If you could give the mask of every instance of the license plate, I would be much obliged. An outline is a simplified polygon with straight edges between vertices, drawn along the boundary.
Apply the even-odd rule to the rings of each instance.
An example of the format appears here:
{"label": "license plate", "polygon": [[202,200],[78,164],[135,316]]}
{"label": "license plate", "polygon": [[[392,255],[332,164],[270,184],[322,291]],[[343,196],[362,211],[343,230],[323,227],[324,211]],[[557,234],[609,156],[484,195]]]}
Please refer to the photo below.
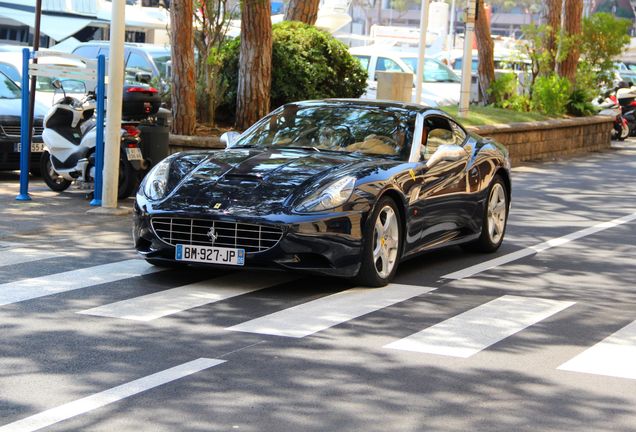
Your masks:
{"label": "license plate", "polygon": [[126,152],[127,158],[129,161],[134,160],[143,160],[143,156],[140,149],[138,148],[126,148]]}
{"label": "license plate", "polygon": [[245,253],[244,249],[226,248],[220,247],[194,246],[178,244],[176,247],[175,258],[178,261],[185,261],[228,265],[243,266],[245,259]]}
{"label": "license plate", "polygon": [[[31,152],[34,153],[39,153],[44,152],[44,143],[31,143]],[[16,143],[14,146],[14,151],[16,152],[20,152],[21,148],[21,143]]]}

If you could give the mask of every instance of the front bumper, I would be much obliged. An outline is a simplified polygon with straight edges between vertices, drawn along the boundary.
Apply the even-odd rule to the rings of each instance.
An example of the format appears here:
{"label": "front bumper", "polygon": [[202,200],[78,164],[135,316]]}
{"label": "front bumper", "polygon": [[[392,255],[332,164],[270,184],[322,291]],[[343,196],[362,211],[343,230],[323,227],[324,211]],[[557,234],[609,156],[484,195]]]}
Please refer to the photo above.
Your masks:
{"label": "front bumper", "polygon": [[[6,136],[0,136],[0,170],[20,170],[20,152],[15,151],[15,146],[20,143],[20,139]],[[42,154],[41,152],[30,152],[30,167],[35,167],[39,168]],[[38,136],[33,138],[33,142],[37,143],[41,143],[42,139]]]}
{"label": "front bumper", "polygon": [[[202,219],[206,218],[220,221],[269,225],[274,225],[282,229],[282,237],[276,245],[264,252],[246,253],[244,268],[272,268],[301,271],[318,274],[340,277],[353,277],[357,275],[361,266],[362,235],[366,212],[352,212],[311,216],[313,217],[287,215],[281,218],[285,222],[275,221],[277,217],[262,217],[238,216],[225,213],[214,214],[158,213],[152,214],[135,204],[134,213],[133,236],[136,250],[145,258],[175,262],[175,247],[163,241],[152,228],[151,222],[152,216]],[[196,266],[221,267],[237,269],[237,266],[226,266],[214,264],[186,263],[180,260],[180,263]]]}

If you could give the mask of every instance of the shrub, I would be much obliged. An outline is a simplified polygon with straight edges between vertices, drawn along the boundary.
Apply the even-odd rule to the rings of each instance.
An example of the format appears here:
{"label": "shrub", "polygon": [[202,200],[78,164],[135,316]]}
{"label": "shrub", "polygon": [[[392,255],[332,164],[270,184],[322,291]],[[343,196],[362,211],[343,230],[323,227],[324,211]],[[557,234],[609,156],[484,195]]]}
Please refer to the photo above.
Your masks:
{"label": "shrub", "polygon": [[492,95],[495,102],[492,104],[496,107],[513,110],[514,111],[525,112],[530,111],[531,107],[530,99],[525,95],[519,95],[518,92],[519,81],[517,75],[514,73],[506,73],[499,76],[496,80],[492,82],[488,92]]}
{"label": "shrub", "polygon": [[581,89],[576,89],[572,91],[567,102],[566,107],[568,114],[576,116],[587,116],[596,113],[596,110],[594,106],[590,101],[589,92]]}
{"label": "shrub", "polygon": [[[332,97],[355,98],[360,97],[366,89],[367,74],[358,61],[350,55],[346,46],[329,34],[314,27],[298,22],[288,21],[273,25],[272,70],[272,80],[270,100],[270,107],[273,109],[286,103],[302,100],[328,98]],[[236,107],[240,38],[235,38],[224,45],[222,53],[223,65],[220,74],[227,88],[222,106],[219,109],[219,114],[226,114],[226,121],[233,119]]]}
{"label": "shrub", "polygon": [[553,73],[546,76],[539,76],[533,85],[532,100],[533,107],[544,114],[552,116],[559,116],[565,114],[568,101],[570,97],[570,81]]}

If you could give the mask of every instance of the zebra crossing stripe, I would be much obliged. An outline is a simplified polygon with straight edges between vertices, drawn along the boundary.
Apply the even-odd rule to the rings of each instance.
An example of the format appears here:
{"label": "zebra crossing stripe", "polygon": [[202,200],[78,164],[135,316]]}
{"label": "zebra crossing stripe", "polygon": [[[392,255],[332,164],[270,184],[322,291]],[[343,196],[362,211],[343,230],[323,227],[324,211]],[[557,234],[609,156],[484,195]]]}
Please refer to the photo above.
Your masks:
{"label": "zebra crossing stripe", "polygon": [[44,276],[0,284],[0,306],[24,301],[101,284],[108,283],[139,276],[164,270],[153,266],[140,259],[127,260]]}
{"label": "zebra crossing stripe", "polygon": [[595,345],[558,367],[559,370],[578,372],[623,378],[636,379],[636,321],[634,321]]}
{"label": "zebra crossing stripe", "polygon": [[113,303],[82,311],[77,313],[89,315],[143,321],[149,321],[177,313],[181,311],[216,302],[265,288],[291,281],[294,277],[278,273],[253,273],[238,272],[234,274],[191,284],[155,293]]}
{"label": "zebra crossing stripe", "polygon": [[12,243],[0,243],[0,267],[3,267],[42,260],[55,257],[62,255],[59,251],[44,250],[36,249],[23,245]]}
{"label": "zebra crossing stripe", "polygon": [[465,358],[469,357],[494,344],[516,333],[573,305],[575,302],[569,302],[535,298],[505,295],[496,299],[400,340],[387,344],[385,348]]}
{"label": "zebra crossing stripe", "polygon": [[551,248],[562,246],[570,242],[636,220],[636,212],[628,215],[609,221],[596,224],[592,226],[561,237],[551,239],[531,247],[526,248],[492,259],[458,271],[443,276],[441,278],[457,280],[467,278],[505,264],[542,252]]}
{"label": "zebra crossing stripe", "polygon": [[215,366],[224,363],[224,360],[200,358],[112,388],[59,406],[12,423],[0,427],[0,432],[33,432],[60,422],[86,413],[137,394]]}
{"label": "zebra crossing stripe", "polygon": [[382,288],[354,288],[315,300],[243,323],[228,328],[228,330],[288,337],[295,338],[301,338],[391,305],[434,290],[434,288],[418,286],[395,284],[390,284]]}

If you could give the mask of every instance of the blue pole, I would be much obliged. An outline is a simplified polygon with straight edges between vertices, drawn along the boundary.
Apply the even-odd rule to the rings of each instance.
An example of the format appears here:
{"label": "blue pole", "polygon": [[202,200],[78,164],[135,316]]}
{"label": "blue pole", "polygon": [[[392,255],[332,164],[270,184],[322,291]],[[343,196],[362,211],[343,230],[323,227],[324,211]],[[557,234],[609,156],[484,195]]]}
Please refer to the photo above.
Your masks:
{"label": "blue pole", "polygon": [[99,55],[97,67],[97,89],[96,93],[97,105],[96,147],[94,190],[94,195],[93,199],[90,203],[91,206],[102,206],[103,171],[104,159],[104,107],[105,85],[105,55]]}
{"label": "blue pole", "polygon": [[28,193],[29,160],[30,156],[31,144],[29,140],[29,62],[31,54],[29,49],[25,48],[23,52],[21,92],[22,99],[21,114],[20,165],[20,190],[19,194],[15,199],[19,201],[29,201],[31,198]]}

